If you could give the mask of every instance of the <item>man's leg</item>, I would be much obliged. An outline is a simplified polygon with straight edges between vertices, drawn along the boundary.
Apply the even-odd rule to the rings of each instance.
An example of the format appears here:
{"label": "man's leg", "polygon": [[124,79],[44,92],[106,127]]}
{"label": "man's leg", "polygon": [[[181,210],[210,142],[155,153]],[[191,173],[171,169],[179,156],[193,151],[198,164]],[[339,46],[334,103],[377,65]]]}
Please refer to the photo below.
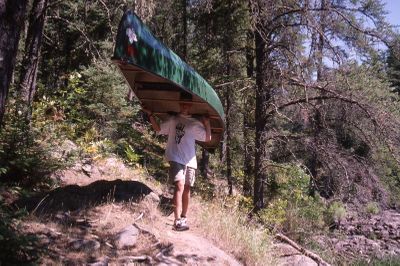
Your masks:
{"label": "man's leg", "polygon": [[182,217],[186,217],[186,216],[188,209],[190,198],[190,189],[191,189],[190,185],[185,184],[182,196],[182,211],[181,215]]}
{"label": "man's leg", "polygon": [[185,177],[185,184],[183,193],[182,198],[182,211],[181,215],[182,217],[186,217],[189,205],[190,200],[190,196],[191,188],[194,184],[195,180],[195,169],[188,167],[186,168]]}
{"label": "man's leg", "polygon": [[185,180],[180,180],[175,182],[174,192],[174,196],[173,200],[174,204],[174,213],[175,221],[179,219],[180,219],[180,215],[182,211],[183,203],[182,205],[183,200],[184,186],[185,188],[184,181]]}
{"label": "man's leg", "polygon": [[173,197],[175,224],[180,219],[180,215],[182,210],[182,195],[184,190],[185,178],[185,166],[180,164],[176,162],[170,161],[169,176],[170,179],[174,186],[174,193]]}

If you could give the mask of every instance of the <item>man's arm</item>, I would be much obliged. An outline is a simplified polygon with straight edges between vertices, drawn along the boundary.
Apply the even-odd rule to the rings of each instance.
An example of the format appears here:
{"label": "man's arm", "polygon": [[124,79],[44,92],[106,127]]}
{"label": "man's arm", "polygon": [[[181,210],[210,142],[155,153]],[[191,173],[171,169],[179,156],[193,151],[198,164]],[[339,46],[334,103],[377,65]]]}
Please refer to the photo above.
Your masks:
{"label": "man's arm", "polygon": [[206,131],[206,135],[205,142],[207,142],[211,141],[211,132],[210,121],[208,117],[203,116],[201,120],[201,121],[204,126]]}
{"label": "man's arm", "polygon": [[148,115],[148,117],[150,122],[153,128],[156,132],[159,132],[161,130],[160,126],[157,122],[154,116],[153,115],[152,111],[148,110],[144,108],[141,109]]}

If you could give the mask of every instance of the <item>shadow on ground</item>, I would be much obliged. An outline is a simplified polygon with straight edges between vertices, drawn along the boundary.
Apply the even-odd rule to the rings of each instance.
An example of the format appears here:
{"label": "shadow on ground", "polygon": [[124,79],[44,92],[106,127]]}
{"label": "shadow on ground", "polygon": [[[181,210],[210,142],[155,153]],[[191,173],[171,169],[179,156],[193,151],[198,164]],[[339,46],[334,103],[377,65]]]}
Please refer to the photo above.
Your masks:
{"label": "shadow on ground", "polygon": [[63,187],[57,188],[51,191],[43,193],[30,197],[22,198],[14,202],[12,205],[19,209],[26,208],[27,211],[39,214],[51,214],[60,211],[73,211],[99,205],[108,202],[120,202],[129,201],[138,202],[143,199],[146,195],[150,194],[152,191],[149,187],[142,183],[137,181],[128,181],[116,180],[112,181],[100,180],[92,183],[86,186],[70,185]]}

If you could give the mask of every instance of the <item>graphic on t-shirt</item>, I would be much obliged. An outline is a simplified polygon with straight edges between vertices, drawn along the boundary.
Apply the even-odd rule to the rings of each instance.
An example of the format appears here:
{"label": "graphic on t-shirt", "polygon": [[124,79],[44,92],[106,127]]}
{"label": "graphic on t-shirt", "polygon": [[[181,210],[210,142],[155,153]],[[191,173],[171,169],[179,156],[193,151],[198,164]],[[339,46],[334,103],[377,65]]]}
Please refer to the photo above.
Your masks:
{"label": "graphic on t-shirt", "polygon": [[185,125],[181,123],[178,123],[176,126],[176,131],[175,140],[177,144],[180,144],[182,138],[185,134]]}

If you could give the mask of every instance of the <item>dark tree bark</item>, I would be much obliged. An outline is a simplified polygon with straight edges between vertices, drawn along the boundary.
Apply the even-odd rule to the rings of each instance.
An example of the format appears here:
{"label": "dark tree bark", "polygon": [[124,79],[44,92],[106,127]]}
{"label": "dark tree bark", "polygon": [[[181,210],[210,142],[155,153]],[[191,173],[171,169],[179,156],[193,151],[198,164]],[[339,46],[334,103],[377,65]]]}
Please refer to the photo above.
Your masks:
{"label": "dark tree bark", "polygon": [[20,37],[20,31],[24,28],[27,0],[0,0],[0,129],[2,126],[3,119],[5,112],[5,106],[15,64],[18,45]]}
{"label": "dark tree bark", "polygon": [[181,0],[182,9],[181,13],[182,25],[182,34],[181,39],[182,37],[181,52],[184,60],[186,60],[187,54],[187,0]]}
{"label": "dark tree bark", "polygon": [[[255,31],[256,69],[256,98],[255,121],[256,130],[255,153],[255,168],[254,191],[253,199],[254,205],[254,211],[257,211],[265,207],[264,191],[267,181],[267,174],[263,163],[269,160],[269,155],[266,149],[266,135],[268,131],[267,114],[267,105],[271,98],[270,92],[266,87],[266,67],[265,46],[266,44],[259,31]],[[258,28],[263,28],[259,24]]]}
{"label": "dark tree bark", "polygon": [[247,115],[249,114],[244,114],[243,117],[243,140],[244,160],[243,165],[245,176],[244,175],[243,186],[243,193],[246,197],[251,195],[251,185],[250,178],[252,178],[254,173],[253,170],[252,160],[253,156],[252,155],[251,140],[249,130],[250,132],[250,127]]}
{"label": "dark tree bark", "polygon": [[[323,102],[322,100],[318,100],[315,111],[313,121],[313,144],[314,148],[311,152],[311,158],[309,162],[309,168],[311,176],[310,180],[309,189],[309,195],[314,196],[317,189],[317,182],[319,178],[318,173],[318,165],[319,165],[317,148],[320,135],[323,127],[322,114],[321,115]],[[327,8],[325,0],[321,0],[321,8],[320,27],[318,35],[318,39],[316,47],[316,57],[317,77],[317,81],[319,82],[323,81],[323,71],[324,65],[323,61],[325,41],[323,34],[325,33],[326,16],[326,12]],[[322,91],[321,96],[326,96]]]}
{"label": "dark tree bark", "polygon": [[[230,146],[232,138],[231,118],[230,117],[232,103],[231,100],[231,94],[230,90],[231,90],[229,86],[227,86],[226,91],[226,96],[225,94],[226,100],[226,144],[227,142],[226,149],[226,158],[227,176],[229,195],[233,195],[232,165],[231,148]],[[227,72],[230,72],[229,67],[228,68]]]}
{"label": "dark tree bark", "polygon": [[[250,135],[250,129],[252,122],[249,122],[249,118],[251,115],[249,108],[251,108],[251,104],[247,103],[244,108],[245,108],[243,115],[243,149],[244,153],[243,160],[243,166],[245,175],[243,181],[243,192],[245,196],[251,196],[251,185],[250,178],[252,178],[254,174],[253,165],[252,166],[253,158],[253,152],[251,143],[252,141]],[[254,33],[252,30],[248,30],[247,34],[246,57],[246,67],[247,77],[249,78],[253,77],[254,73]]]}
{"label": "dark tree bark", "polygon": [[[226,116],[225,140],[224,138],[225,146],[226,174],[227,178],[229,195],[233,195],[233,187],[232,164],[231,144],[232,142],[232,100],[233,96],[232,89],[231,85],[227,85],[225,90]],[[228,1],[227,6],[224,11],[224,18],[226,18],[227,24],[227,30],[224,31],[223,40],[223,49],[225,65],[224,73],[226,77],[230,78],[234,73],[235,69],[232,63],[233,59],[231,58],[231,54],[234,38],[232,21],[230,12],[233,10],[233,5],[232,1]]]}
{"label": "dark tree bark", "polygon": [[246,55],[246,69],[247,77],[253,77],[254,71],[254,50],[253,46],[254,42],[254,34],[253,30],[248,30],[246,34],[247,36]]}
{"label": "dark tree bark", "polygon": [[210,170],[209,167],[209,153],[206,149],[202,148],[202,156],[200,162],[200,171],[203,178],[208,179],[208,174]]}
{"label": "dark tree bark", "polygon": [[19,87],[18,88],[19,104],[20,104],[19,108],[22,112],[24,120],[29,124],[32,110],[32,103],[36,90],[36,81],[39,62],[42,39],[44,27],[47,2],[47,0],[34,0],[29,19],[29,25],[26,40],[24,57],[22,63],[22,68]]}

